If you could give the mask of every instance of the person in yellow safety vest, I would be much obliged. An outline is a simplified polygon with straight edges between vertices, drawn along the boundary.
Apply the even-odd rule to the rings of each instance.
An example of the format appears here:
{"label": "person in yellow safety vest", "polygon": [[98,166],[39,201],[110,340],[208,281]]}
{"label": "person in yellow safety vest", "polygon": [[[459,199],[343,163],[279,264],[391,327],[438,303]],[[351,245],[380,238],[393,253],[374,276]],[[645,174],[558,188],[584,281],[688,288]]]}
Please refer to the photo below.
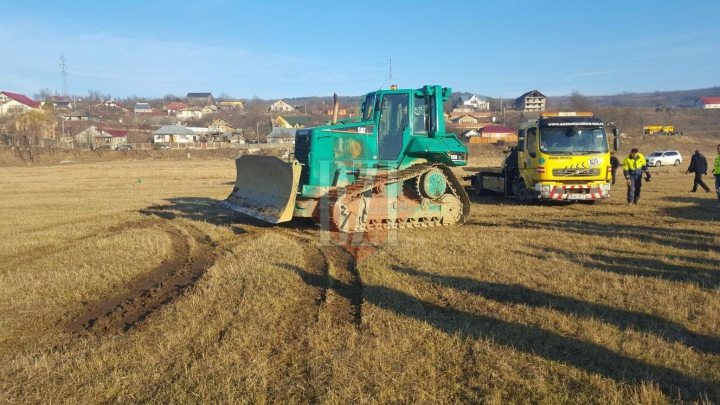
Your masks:
{"label": "person in yellow safety vest", "polygon": [[715,177],[715,188],[718,196],[718,200],[720,203],[720,143],[717,147],[718,154],[715,159],[714,164],[713,174]]}
{"label": "person in yellow safety vest", "polygon": [[637,205],[639,201],[640,197],[642,181],[642,173],[645,172],[646,176],[645,180],[650,181],[651,176],[644,156],[640,154],[637,148],[633,148],[631,151],[629,156],[624,159],[623,164],[623,173],[628,187],[627,196],[628,204],[632,204]]}

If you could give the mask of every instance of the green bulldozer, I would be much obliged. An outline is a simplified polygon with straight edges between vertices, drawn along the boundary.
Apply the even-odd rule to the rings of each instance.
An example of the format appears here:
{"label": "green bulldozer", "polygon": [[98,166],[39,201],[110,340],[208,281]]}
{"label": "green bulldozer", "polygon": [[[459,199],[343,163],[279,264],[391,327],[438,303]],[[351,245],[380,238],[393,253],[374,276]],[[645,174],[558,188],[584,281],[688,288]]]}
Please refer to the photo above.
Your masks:
{"label": "green bulldozer", "polygon": [[328,229],[343,232],[367,232],[371,230],[447,226],[464,223],[469,215],[469,197],[450,167],[467,165],[467,149],[453,133],[446,133],[442,104],[450,95],[451,89],[438,86],[425,86],[419,89],[397,89],[393,85],[390,90],[381,90],[367,94],[361,104],[360,116],[343,122],[337,122],[337,96],[333,121],[329,125],[296,130],[295,150],[288,163],[276,157],[244,155],[236,159],[237,177],[233,192],[220,204],[230,209],[273,224],[289,221],[294,217],[309,217]]}

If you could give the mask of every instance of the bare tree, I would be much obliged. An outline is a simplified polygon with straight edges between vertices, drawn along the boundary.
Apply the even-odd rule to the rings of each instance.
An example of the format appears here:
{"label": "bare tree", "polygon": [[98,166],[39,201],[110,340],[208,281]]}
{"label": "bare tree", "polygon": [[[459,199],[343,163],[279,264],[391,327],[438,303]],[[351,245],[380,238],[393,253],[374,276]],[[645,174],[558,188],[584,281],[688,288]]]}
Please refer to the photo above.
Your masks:
{"label": "bare tree", "polygon": [[33,94],[33,99],[36,101],[43,101],[47,99],[53,95],[53,94],[49,88],[43,88],[38,91],[38,93]]}
{"label": "bare tree", "polygon": [[91,90],[89,89],[86,97],[87,101],[92,102],[100,102],[102,101],[111,99],[111,95],[109,93],[107,94],[103,93],[99,90]]}
{"label": "bare tree", "polygon": [[573,110],[578,111],[592,111],[593,107],[593,104],[588,97],[582,95],[578,90],[572,90],[570,98],[570,106]]}

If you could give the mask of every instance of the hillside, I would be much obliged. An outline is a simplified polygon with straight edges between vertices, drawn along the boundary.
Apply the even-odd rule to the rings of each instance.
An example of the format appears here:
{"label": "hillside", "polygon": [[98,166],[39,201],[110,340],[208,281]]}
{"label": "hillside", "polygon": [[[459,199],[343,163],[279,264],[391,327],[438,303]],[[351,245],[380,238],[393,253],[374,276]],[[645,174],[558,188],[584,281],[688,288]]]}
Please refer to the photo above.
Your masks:
{"label": "hillside", "polygon": [[[672,107],[689,108],[693,107],[696,100],[701,97],[716,97],[720,96],[720,86],[708,88],[688,90],[666,91],[657,91],[650,93],[625,93],[612,95],[594,96],[585,96],[591,103],[598,106],[625,106],[663,108]],[[560,97],[548,97],[548,103],[552,106],[570,105],[570,96],[562,96]]]}

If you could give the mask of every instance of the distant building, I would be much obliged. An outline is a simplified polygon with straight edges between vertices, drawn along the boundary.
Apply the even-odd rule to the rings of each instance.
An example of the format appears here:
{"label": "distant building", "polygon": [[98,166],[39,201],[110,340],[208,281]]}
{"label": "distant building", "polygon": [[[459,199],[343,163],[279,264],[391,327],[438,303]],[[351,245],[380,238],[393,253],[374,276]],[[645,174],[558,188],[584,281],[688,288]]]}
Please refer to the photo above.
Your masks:
{"label": "distant building", "polygon": [[278,100],[272,104],[269,109],[271,111],[294,111],[294,107],[287,103],[282,100]]}
{"label": "distant building", "polygon": [[72,100],[66,96],[51,96],[44,102],[51,104],[55,110],[68,110],[73,108]]}
{"label": "distant building", "polygon": [[176,111],[176,117],[181,120],[196,119],[200,119],[203,115],[199,108],[195,107],[190,107],[192,108],[187,108]]}
{"label": "distant building", "polygon": [[151,114],[153,111],[149,104],[147,103],[136,103],[133,110],[135,114]]}
{"label": "distant building", "polygon": [[158,143],[168,143],[172,142],[179,143],[189,143],[198,141],[198,134],[192,130],[180,125],[166,125],[153,132],[153,142]]}
{"label": "distant building", "polygon": [[219,102],[221,109],[244,109],[244,105],[242,101],[223,101]]}
{"label": "distant building", "polygon": [[470,139],[472,137],[480,137],[480,135],[481,135],[479,131],[474,129],[471,129],[461,133],[460,136],[461,140],[465,140],[467,142],[471,142]]}
{"label": "distant building", "polygon": [[514,128],[494,125],[484,126],[480,131],[480,138],[470,138],[470,143],[497,143],[501,141],[510,143],[518,141],[517,132]]}
{"label": "distant building", "polygon": [[110,100],[106,100],[101,104],[105,107],[112,108],[118,108],[124,110],[122,111],[126,111],[128,110],[127,107],[124,106],[119,103]]}
{"label": "distant building", "polygon": [[210,105],[214,104],[214,100],[211,93],[188,93],[186,97],[187,101],[191,104],[202,105]]}
{"label": "distant building", "polygon": [[209,114],[213,114],[218,111],[218,107],[214,105],[210,105],[208,106],[202,107],[201,112],[205,115]]}
{"label": "distant building", "polygon": [[274,128],[304,128],[312,125],[312,118],[308,116],[278,116],[273,120],[273,124]]}
{"label": "distant building", "polygon": [[7,114],[16,114],[31,110],[40,110],[41,104],[32,100],[25,95],[4,91],[0,91],[0,116]]}
{"label": "distant building", "polygon": [[698,99],[697,99],[695,103],[698,107],[706,109],[715,109],[720,108],[720,97],[702,97]]}
{"label": "distant building", "polygon": [[469,96],[462,96],[459,105],[471,106],[475,109],[483,111],[489,110],[490,107],[487,98],[483,97],[479,97],[475,95]]}
{"label": "distant building", "polygon": [[514,109],[520,111],[545,111],[547,97],[535,89],[526,93],[515,99],[514,104]]}
{"label": "distant building", "polygon": [[296,130],[291,128],[275,128],[271,133],[267,135],[266,140],[267,143],[293,143],[294,145],[295,140],[295,136]]}
{"label": "distant building", "polygon": [[62,118],[67,121],[87,121],[92,120],[97,121],[98,117],[91,115],[88,111],[84,110],[77,110],[70,113],[62,115]]}
{"label": "distant building", "polygon": [[232,133],[236,132],[236,129],[230,126],[225,120],[221,119],[214,119],[212,123],[208,125],[208,129],[213,133]]}
{"label": "distant building", "polygon": [[114,149],[118,146],[127,143],[127,131],[123,130],[104,129],[96,126],[91,126],[75,135],[75,139],[78,143],[90,145],[94,147],[107,147]]}
{"label": "distant building", "polygon": [[470,115],[463,115],[452,120],[453,123],[460,124],[474,124],[478,123],[478,119]]}
{"label": "distant building", "polygon": [[188,108],[190,106],[186,103],[182,102],[170,102],[166,107],[166,109],[168,113],[168,115],[175,114],[180,110]]}

